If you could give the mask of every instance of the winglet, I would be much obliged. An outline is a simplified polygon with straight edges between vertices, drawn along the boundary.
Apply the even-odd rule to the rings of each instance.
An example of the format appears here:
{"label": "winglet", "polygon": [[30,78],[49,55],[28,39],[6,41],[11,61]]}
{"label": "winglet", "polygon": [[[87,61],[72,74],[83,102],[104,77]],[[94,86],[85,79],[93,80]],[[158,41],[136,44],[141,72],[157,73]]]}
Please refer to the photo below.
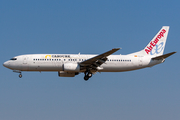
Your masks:
{"label": "winglet", "polygon": [[118,50],[122,48],[112,48]]}
{"label": "winglet", "polygon": [[173,52],[166,54],[152,58],[152,60],[157,60],[164,59],[176,53],[177,52]]}

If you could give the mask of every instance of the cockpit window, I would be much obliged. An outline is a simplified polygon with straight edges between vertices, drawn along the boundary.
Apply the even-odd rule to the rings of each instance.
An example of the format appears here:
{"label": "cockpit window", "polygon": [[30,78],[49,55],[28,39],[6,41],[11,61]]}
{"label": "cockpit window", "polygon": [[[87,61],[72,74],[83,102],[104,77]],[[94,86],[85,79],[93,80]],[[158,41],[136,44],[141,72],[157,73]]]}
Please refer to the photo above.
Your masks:
{"label": "cockpit window", "polygon": [[9,60],[17,60],[17,58],[12,58]]}

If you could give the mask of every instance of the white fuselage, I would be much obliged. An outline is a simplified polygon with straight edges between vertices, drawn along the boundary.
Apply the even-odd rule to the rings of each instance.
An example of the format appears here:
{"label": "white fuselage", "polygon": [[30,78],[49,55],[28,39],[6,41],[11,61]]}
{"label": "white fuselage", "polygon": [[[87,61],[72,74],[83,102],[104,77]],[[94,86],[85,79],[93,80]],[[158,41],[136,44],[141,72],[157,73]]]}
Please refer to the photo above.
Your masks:
{"label": "white fuselage", "polygon": [[[97,55],[90,55],[70,54],[31,54],[29,55],[22,55],[14,57],[17,60],[12,60],[6,61],[3,65],[8,68],[13,70],[26,71],[64,71],[63,69],[63,65],[66,63],[73,63],[77,64],[88,59],[93,57]],[[129,71],[143,68],[148,67],[150,67],[163,62],[162,60],[151,60],[152,57],[148,56],[125,55],[124,55],[111,55],[107,57],[108,59],[107,61],[98,68],[98,72],[118,72]],[[80,71],[78,72],[84,72],[84,70]]]}

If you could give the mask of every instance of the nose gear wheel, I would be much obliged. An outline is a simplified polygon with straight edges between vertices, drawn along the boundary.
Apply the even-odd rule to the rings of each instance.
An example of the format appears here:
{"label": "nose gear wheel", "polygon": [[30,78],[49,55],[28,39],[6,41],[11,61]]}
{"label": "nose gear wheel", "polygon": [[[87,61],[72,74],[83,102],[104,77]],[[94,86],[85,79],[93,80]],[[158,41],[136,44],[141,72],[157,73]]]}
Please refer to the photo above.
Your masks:
{"label": "nose gear wheel", "polygon": [[23,77],[22,76],[21,72],[19,75],[19,78]]}

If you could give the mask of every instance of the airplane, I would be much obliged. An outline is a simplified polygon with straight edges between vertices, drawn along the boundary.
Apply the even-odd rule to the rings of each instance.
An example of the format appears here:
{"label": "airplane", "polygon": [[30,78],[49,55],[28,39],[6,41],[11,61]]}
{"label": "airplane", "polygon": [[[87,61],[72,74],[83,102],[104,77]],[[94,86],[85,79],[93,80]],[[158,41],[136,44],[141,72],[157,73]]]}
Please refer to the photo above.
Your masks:
{"label": "airplane", "polygon": [[143,50],[129,54],[125,55],[111,55],[114,53],[120,49],[121,48],[115,48],[106,52],[98,55],[80,54],[31,54],[21,55],[14,57],[7,61],[3,63],[3,66],[12,70],[15,72],[19,73],[19,77],[21,78],[22,76],[21,72],[24,71],[54,71],[58,72],[59,77],[73,77],[79,74],[80,73],[84,73],[84,80],[86,81],[90,78],[97,72],[119,72],[130,71],[144,68],[153,66],[164,62],[166,58],[172,55],[177,52],[172,52],[167,54],[163,54],[169,29],[169,26],[163,26],[160,30]]}

